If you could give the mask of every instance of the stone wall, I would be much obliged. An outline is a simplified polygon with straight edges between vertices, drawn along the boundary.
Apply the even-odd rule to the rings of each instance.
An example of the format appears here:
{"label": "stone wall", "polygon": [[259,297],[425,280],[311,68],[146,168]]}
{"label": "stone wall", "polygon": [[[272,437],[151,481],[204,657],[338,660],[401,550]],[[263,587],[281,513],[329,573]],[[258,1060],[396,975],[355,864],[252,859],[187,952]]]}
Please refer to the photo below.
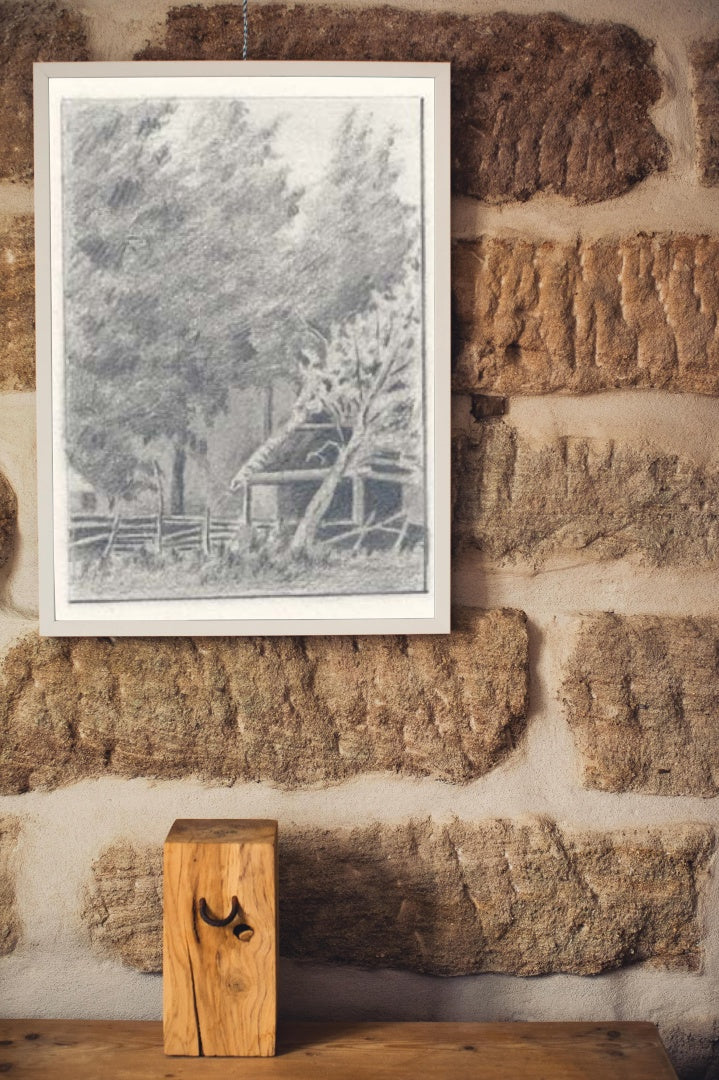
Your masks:
{"label": "stone wall", "polygon": [[281,837],[282,1015],[312,1018],[481,1019],[648,1019],[657,1022],[684,1079],[719,1077],[719,894],[712,870],[719,813],[719,280],[719,12],[713,0],[659,1],[508,0],[502,13],[488,0],[402,0],[398,8],[251,5],[250,58],[451,60],[453,64],[453,391],[454,630],[448,638],[49,640],[38,638],[34,430],[31,60],[226,59],[241,56],[240,5],[171,6],[169,0],[0,0],[0,1014],[153,1018],[160,1012],[160,844],[175,817],[278,817]]}

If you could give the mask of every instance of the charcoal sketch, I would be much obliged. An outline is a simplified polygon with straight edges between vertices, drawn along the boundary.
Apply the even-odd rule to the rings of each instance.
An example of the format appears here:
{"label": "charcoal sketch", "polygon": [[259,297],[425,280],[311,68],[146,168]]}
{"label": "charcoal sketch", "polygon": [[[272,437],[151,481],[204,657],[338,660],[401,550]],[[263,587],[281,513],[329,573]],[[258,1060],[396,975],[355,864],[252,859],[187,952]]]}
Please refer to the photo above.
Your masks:
{"label": "charcoal sketch", "polygon": [[75,602],[238,597],[426,593],[427,513],[422,102],[413,98],[169,98],[65,100],[62,106],[63,357],[69,600]]}

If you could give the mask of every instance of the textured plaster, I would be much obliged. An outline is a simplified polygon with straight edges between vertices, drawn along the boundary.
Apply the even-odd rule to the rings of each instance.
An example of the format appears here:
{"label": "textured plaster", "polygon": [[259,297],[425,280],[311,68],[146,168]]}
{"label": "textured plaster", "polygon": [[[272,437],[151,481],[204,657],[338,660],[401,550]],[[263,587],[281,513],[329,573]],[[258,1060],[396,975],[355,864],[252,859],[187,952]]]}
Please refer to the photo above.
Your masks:
{"label": "textured plaster", "polygon": [[[105,778],[54,791],[0,798],[0,813],[23,817],[17,902],[23,919],[23,942],[0,965],[0,1012],[7,1016],[160,1017],[162,980],[96,958],[80,920],[81,894],[92,858],[121,835],[159,845],[175,816],[272,816],[307,827],[352,826],[375,818],[400,823],[431,810],[437,820],[543,813],[573,828],[617,828],[705,822],[719,828],[719,799],[593,792],[582,788],[577,753],[557,698],[564,662],[573,647],[581,611],[716,616],[719,573],[700,569],[638,569],[621,560],[598,567],[563,558],[534,574],[526,564],[502,571],[482,569],[471,551],[454,566],[454,599],[459,603],[520,608],[528,613],[533,682],[527,736],[518,751],[494,772],[460,789],[432,780],[366,775],[324,791],[281,792],[259,783],[211,789],[191,780],[159,782]],[[501,975],[445,979],[402,972],[367,972],[282,962],[280,975],[282,1015],[320,1018],[473,1019],[647,1019],[656,1021],[682,1060],[689,1060],[703,1041],[710,1045],[719,989],[719,879],[714,875],[701,912],[706,932],[704,972],[686,975],[633,967],[593,978],[560,975],[527,979]],[[668,173],[644,181],[621,199],[579,208],[556,196],[540,196],[524,204],[492,209],[464,198],[453,205],[453,234],[470,238],[489,233],[569,240],[645,230],[719,233],[719,190],[702,187],[695,172],[693,115],[689,87],[688,45],[703,35],[716,37],[719,17],[715,0],[639,0],[629,7],[624,0],[506,0],[499,5],[487,0],[396,0],[397,4],[431,10],[533,12],[552,9],[582,20],[607,19],[625,22],[656,42],[655,60],[667,89],[650,116],[673,150]],[[564,435],[650,440],[668,453],[690,454],[701,465],[716,457],[719,401],[630,391],[579,398],[514,399],[505,418],[525,439]],[[0,647],[28,631],[35,598],[33,435],[34,394],[0,397],[0,464],[20,497],[20,543],[9,580],[1,590]],[[90,51],[95,59],[127,59],[160,31],[169,3],[146,0],[65,0],[86,16]],[[23,214],[32,210],[31,186],[0,184],[0,211]],[[464,398],[456,406],[463,423],[471,423]],[[49,901],[54,917],[43,914]]]}

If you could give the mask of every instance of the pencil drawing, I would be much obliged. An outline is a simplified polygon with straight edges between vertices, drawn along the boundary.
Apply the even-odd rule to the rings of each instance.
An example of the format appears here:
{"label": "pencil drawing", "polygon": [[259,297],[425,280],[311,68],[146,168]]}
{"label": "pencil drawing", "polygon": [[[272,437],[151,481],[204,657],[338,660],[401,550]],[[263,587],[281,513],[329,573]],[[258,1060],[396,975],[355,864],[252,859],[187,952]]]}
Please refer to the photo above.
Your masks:
{"label": "pencil drawing", "polygon": [[67,481],[67,539],[70,601],[222,597],[425,593],[428,544],[425,377],[424,228],[421,101],[411,98],[198,98],[64,100],[62,110],[64,389],[63,441]]}

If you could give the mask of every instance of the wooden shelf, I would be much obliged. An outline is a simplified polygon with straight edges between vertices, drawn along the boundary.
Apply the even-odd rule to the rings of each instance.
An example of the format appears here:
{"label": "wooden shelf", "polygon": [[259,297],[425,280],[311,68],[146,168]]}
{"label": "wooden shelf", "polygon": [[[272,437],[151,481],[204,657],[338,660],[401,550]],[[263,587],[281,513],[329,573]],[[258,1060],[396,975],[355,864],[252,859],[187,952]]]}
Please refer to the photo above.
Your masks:
{"label": "wooden shelf", "polygon": [[648,1023],[290,1023],[279,1026],[278,1056],[271,1059],[183,1058],[163,1056],[161,1023],[153,1022],[16,1020],[0,1022],[0,1074],[10,1079],[81,1080],[281,1080],[395,1080],[400,1077],[433,1080],[495,1080],[519,1077],[523,1080],[659,1080],[677,1080],[654,1026]]}

